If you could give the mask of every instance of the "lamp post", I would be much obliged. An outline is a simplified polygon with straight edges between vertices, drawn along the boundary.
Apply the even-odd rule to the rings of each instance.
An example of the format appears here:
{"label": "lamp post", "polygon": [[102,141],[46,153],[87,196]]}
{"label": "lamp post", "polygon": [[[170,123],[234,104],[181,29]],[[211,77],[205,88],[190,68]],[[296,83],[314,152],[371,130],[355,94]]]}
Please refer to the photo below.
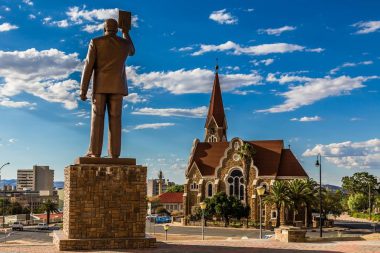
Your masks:
{"label": "lamp post", "polygon": [[322,193],[322,186],[321,169],[321,165],[322,167],[321,161],[322,157],[320,153],[319,155],[318,153],[317,158],[315,165],[317,167],[319,167],[319,177],[320,181],[319,186],[319,210],[319,223],[320,233],[320,237],[322,237]]}
{"label": "lamp post", "polygon": [[165,241],[167,241],[167,234],[169,229],[169,225],[167,224],[164,225],[165,235]]}
{"label": "lamp post", "polygon": [[[2,225],[3,229],[4,229],[5,223],[5,196],[6,198],[5,193],[5,181],[3,184],[3,195],[2,210],[3,208],[2,213],[3,218]],[[0,168],[0,182],[2,178],[1,177],[1,171],[3,167],[10,164],[8,161],[7,163],[3,164]]]}
{"label": "lamp post", "polygon": [[371,182],[368,182],[368,185],[369,189],[368,187],[369,191],[369,219],[371,222],[371,211],[372,207],[371,200]]}
{"label": "lamp post", "polygon": [[256,188],[259,198],[260,206],[259,215],[260,231],[260,239],[262,239],[262,196],[264,195],[265,191],[265,187],[261,186],[259,186],[258,188],[257,186],[257,190]]}
{"label": "lamp post", "polygon": [[204,225],[205,221],[204,214],[207,204],[205,202],[201,202],[200,205],[200,207],[202,211],[202,222],[201,220],[202,224],[202,240],[204,240]]}

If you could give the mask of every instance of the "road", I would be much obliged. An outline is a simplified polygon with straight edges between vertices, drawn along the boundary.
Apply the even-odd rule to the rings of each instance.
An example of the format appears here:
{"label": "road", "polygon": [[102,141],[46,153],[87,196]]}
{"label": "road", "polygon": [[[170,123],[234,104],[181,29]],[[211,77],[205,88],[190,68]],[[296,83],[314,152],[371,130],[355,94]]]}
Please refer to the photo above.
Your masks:
{"label": "road", "polygon": [[[337,237],[341,235],[352,236],[358,236],[368,234],[374,232],[373,227],[371,223],[365,222],[356,222],[336,221],[336,227],[339,229],[324,229],[323,236],[326,237]],[[227,228],[205,227],[205,236],[212,236],[229,237],[236,238],[247,237],[251,239],[259,238],[259,229],[243,229]],[[201,227],[177,226],[170,226],[168,233],[174,234],[191,235],[197,235],[201,236]],[[164,233],[163,224],[157,224],[155,225],[148,222],[146,224],[146,229],[147,233]],[[318,229],[309,229],[307,233],[307,237],[319,237],[319,233]],[[275,233],[273,231],[269,231],[263,230],[263,235],[272,235]],[[343,232],[339,232],[335,230],[344,230]],[[380,224],[378,226],[377,230],[380,230]]]}
{"label": "road", "polygon": [[[240,238],[245,236],[249,238],[259,238],[259,229],[245,229],[223,228],[209,227],[205,227],[205,236],[214,236],[227,237]],[[177,226],[171,226],[168,233],[176,234],[193,235],[201,235],[201,227]],[[164,233],[163,225],[158,225],[158,223],[155,227],[155,233]],[[147,222],[146,231],[152,234],[154,233],[154,225],[150,226],[149,222]],[[271,235],[275,233],[272,231],[263,231],[263,235]]]}

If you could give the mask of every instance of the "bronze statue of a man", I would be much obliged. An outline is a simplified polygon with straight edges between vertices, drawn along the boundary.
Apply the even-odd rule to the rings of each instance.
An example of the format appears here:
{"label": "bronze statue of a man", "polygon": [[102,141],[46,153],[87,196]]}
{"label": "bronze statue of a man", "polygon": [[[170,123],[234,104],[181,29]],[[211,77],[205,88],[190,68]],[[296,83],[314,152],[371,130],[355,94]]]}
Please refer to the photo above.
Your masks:
{"label": "bronze statue of a man", "polygon": [[116,20],[112,19],[106,19],[104,25],[104,36],[92,39],[90,43],[82,74],[80,96],[81,100],[85,101],[92,73],[94,73],[93,79],[92,112],[90,142],[89,149],[86,156],[91,157],[100,157],[102,152],[104,125],[104,116],[107,108],[109,121],[108,146],[108,155],[114,158],[119,158],[121,149],[121,126],[122,106],[123,96],[128,96],[128,89],[126,81],[125,62],[128,56],[134,55],[135,49],[127,28],[122,28],[123,38],[117,36],[118,28],[118,24]]}

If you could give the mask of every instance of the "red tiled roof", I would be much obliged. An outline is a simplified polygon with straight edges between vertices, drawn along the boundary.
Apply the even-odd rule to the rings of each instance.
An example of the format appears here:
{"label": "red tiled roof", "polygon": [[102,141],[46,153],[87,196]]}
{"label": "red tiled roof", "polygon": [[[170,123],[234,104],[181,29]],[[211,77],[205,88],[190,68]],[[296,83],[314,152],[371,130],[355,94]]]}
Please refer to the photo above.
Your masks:
{"label": "red tiled roof", "polygon": [[167,192],[158,196],[161,203],[182,203],[183,201],[183,192]]}
{"label": "red tiled roof", "polygon": [[253,146],[256,151],[253,160],[254,160],[254,164],[259,170],[259,176],[275,176],[279,167],[280,163],[281,153],[283,146],[283,140],[266,140],[264,141],[249,141]]}
{"label": "red tiled roof", "polygon": [[[291,151],[283,148],[283,140],[265,140],[261,141],[247,141],[252,144],[256,152],[253,159],[254,161],[254,165],[259,169],[259,176],[308,176],[294,156]],[[212,143],[204,142],[198,142],[195,148],[193,156],[191,159],[189,170],[195,162],[203,176],[211,176],[215,174],[215,168],[219,166],[220,161],[223,157],[225,152],[229,145],[229,142],[216,142]]]}
{"label": "red tiled roof", "polygon": [[307,173],[305,171],[294,155],[291,150],[287,149],[282,150],[280,166],[277,176],[293,176],[308,177]]}
{"label": "red tiled roof", "polygon": [[201,174],[205,176],[213,175],[216,167],[217,167],[223,155],[229,144],[229,142],[215,142],[211,143],[205,142],[199,142],[196,147],[194,154],[194,160],[200,170]]}
{"label": "red tiled roof", "polygon": [[[56,219],[61,218],[63,217],[63,213],[51,213],[50,215],[50,219]],[[42,220],[47,219],[47,215],[45,214],[33,214],[33,216]]]}
{"label": "red tiled roof", "polygon": [[218,127],[225,127],[225,116],[220,85],[219,80],[218,74],[216,71],[215,75],[212,93],[210,100],[210,102],[207,119],[206,120],[205,126],[206,128],[210,121],[211,120],[213,116],[215,120]]}

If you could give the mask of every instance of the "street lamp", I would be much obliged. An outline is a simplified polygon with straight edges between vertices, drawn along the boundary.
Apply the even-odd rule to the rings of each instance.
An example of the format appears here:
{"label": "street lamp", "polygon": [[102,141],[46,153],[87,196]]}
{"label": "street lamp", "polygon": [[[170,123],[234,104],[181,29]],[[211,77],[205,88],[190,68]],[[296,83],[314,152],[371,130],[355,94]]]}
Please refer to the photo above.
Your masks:
{"label": "street lamp", "polygon": [[165,224],[163,228],[164,228],[165,232],[165,241],[167,241],[167,234],[170,227],[168,224]]}
{"label": "street lamp", "polygon": [[261,186],[260,186],[256,189],[259,197],[260,207],[259,213],[260,212],[259,216],[260,230],[260,239],[262,239],[262,196],[264,195],[265,191],[265,187]]}
{"label": "street lamp", "polygon": [[318,169],[319,166],[319,174],[320,180],[319,187],[319,201],[320,199],[319,208],[319,223],[320,233],[320,237],[322,237],[322,187],[321,168],[322,164],[321,163],[321,159],[322,157],[320,153],[319,155],[318,153],[317,158],[315,165]]}
{"label": "street lamp", "polygon": [[205,221],[204,214],[207,204],[205,202],[201,202],[200,205],[200,207],[202,211],[202,240],[204,240],[204,223]]}
{"label": "street lamp", "polygon": [[[3,182],[3,195],[2,210],[3,208],[2,213],[3,219],[2,226],[4,230],[5,222],[5,196],[6,198],[5,193],[5,182]],[[7,163],[3,164],[0,168],[0,182],[1,180],[1,171],[3,167],[10,164],[8,161]]]}

